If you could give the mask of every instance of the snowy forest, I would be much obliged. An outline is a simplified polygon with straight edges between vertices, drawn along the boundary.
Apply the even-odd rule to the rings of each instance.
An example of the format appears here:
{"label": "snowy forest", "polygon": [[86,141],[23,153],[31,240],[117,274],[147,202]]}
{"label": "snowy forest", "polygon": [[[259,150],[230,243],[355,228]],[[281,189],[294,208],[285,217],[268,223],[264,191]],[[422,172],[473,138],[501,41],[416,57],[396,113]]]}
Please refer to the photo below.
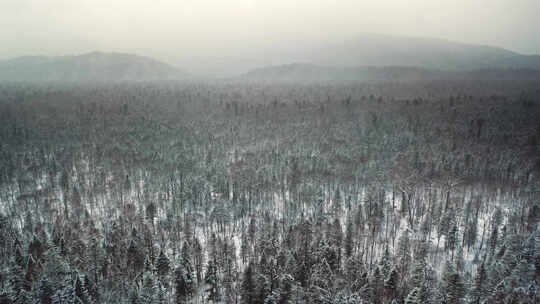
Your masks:
{"label": "snowy forest", "polygon": [[466,81],[279,83],[224,80],[173,82],[0,84],[0,304],[103,303],[212,303],[415,304],[540,303],[540,81],[501,79],[485,81]]}

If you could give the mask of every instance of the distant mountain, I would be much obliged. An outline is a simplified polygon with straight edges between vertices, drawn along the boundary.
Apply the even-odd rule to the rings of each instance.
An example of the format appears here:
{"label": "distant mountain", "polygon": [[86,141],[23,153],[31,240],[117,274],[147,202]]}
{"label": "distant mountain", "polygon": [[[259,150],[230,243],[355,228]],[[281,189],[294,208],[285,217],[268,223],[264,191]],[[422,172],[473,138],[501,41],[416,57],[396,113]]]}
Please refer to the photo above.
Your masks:
{"label": "distant mountain", "polygon": [[[437,77],[451,71],[465,71],[478,70],[485,74],[486,70],[540,70],[540,55],[524,55],[500,48],[460,43],[437,39],[405,37],[369,34],[363,34],[347,41],[338,42],[318,41],[299,41],[295,43],[277,43],[261,47],[255,47],[232,55],[216,52],[215,58],[195,58],[185,59],[182,64],[191,70],[210,77],[234,77],[250,71],[248,75],[267,78],[273,73],[273,77],[292,78],[310,77],[314,80],[335,79],[393,79]],[[0,61],[0,81],[135,81],[177,79],[183,79],[192,76],[174,67],[150,58],[128,54],[94,52],[76,56],[46,57],[41,56],[21,57],[9,60]],[[273,69],[261,71],[253,69],[271,67]]]}
{"label": "distant mountain", "polygon": [[460,43],[437,39],[403,37],[383,35],[366,34],[345,42],[333,44],[307,50],[301,55],[297,53],[297,62],[304,62],[318,65],[331,66],[408,66],[446,70],[463,70],[501,68],[511,68],[540,69],[540,55],[524,55],[500,48],[488,46],[474,45]]}
{"label": "distant mountain", "polygon": [[[395,36],[370,34],[362,34],[346,41],[333,42],[325,41],[299,41],[295,43],[276,43],[262,48],[255,48],[241,56],[221,62],[218,69],[214,67],[215,71],[222,74],[237,75],[260,67],[286,65],[295,63],[308,64],[319,66],[348,67],[369,66],[414,67],[435,70],[463,70],[486,69],[535,69],[540,70],[540,55],[524,55],[496,47],[466,44],[438,39]],[[200,62],[188,63],[185,65],[193,65],[195,71]],[[205,66],[206,71],[213,68]],[[203,60],[204,64],[212,60]]]}
{"label": "distant mountain", "polygon": [[20,57],[9,60],[0,61],[0,81],[72,81],[76,82],[87,81],[107,82],[116,81],[138,81],[153,80],[180,79],[188,77],[187,73],[166,64],[150,58],[130,54],[114,53],[94,52],[76,56],[63,56],[55,57],[33,56]]}
{"label": "distant mountain", "polygon": [[416,67],[392,66],[332,67],[307,64],[287,64],[289,65],[272,66],[255,69],[243,75],[241,79],[252,81],[259,81],[308,82],[341,81],[368,81],[373,82],[382,81],[405,82],[425,81],[434,80],[450,80],[454,79],[469,80],[540,80],[540,70],[528,69],[485,69],[463,70],[439,70]]}
{"label": "distant mountain", "polygon": [[329,80],[342,81],[353,80],[368,81],[397,80],[402,79],[410,81],[431,78],[441,78],[445,73],[438,71],[433,71],[422,68],[410,67],[373,67],[369,66],[363,67],[336,67],[320,66],[308,64],[296,64],[290,64],[278,66],[273,66],[255,69],[245,74],[243,78],[247,79],[265,81],[272,81],[276,80],[283,81],[331,81]]}

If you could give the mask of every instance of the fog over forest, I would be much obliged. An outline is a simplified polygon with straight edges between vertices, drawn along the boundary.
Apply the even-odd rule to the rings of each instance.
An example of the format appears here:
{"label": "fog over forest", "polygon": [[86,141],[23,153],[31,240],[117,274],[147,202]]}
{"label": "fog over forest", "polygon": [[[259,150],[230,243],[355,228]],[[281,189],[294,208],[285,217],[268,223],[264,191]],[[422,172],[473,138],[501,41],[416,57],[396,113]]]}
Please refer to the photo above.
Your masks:
{"label": "fog over forest", "polygon": [[[540,24],[537,18],[540,8],[540,3],[535,0],[512,1],[508,0],[436,0],[382,0],[378,1],[332,0],[230,0],[226,1],[206,0],[113,0],[2,0],[0,4],[0,36],[2,43],[0,59],[34,55],[58,56],[63,55],[76,55],[94,51],[130,53],[151,57],[197,74],[226,76],[262,66],[293,63],[292,60],[306,60],[301,56],[308,51],[355,40],[369,34],[412,37],[436,38],[470,44],[495,46],[526,55],[540,55]],[[415,43],[406,43],[404,47],[414,47]]]}
{"label": "fog over forest", "polygon": [[4,0],[0,2],[0,236],[0,304],[199,303],[272,304],[491,304],[540,303],[540,34],[540,2],[532,0],[412,0],[408,1],[286,0]]}

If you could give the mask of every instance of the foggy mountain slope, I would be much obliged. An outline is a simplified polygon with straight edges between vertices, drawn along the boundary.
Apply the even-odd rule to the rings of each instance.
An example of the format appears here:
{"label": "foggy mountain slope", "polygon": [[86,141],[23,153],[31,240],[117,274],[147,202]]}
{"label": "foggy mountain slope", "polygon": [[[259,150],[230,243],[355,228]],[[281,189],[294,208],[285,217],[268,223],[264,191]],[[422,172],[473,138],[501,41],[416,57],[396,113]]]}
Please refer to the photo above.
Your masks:
{"label": "foggy mountain slope", "polygon": [[0,62],[0,81],[130,81],[153,80],[180,79],[188,77],[188,74],[176,68],[151,58],[129,54],[115,53],[92,52],[76,56],[66,56],[54,57],[34,56],[20,57]]}
{"label": "foggy mountain slope", "polygon": [[[222,57],[218,55],[214,58],[203,57],[182,61],[180,65],[199,74],[211,77],[235,77],[241,75],[255,76],[250,71],[262,68],[283,66],[281,73],[289,74],[278,77],[301,78],[308,81],[317,80],[401,80],[428,79],[448,75],[440,71],[461,71],[493,69],[517,69],[540,70],[540,55],[524,55],[496,47],[466,44],[437,39],[365,34],[350,40],[334,43],[320,41],[300,42],[288,45],[276,44],[255,48],[245,53]],[[42,56],[29,56],[0,61],[0,81],[126,81],[184,79],[191,76],[185,72],[155,59],[130,54],[94,52],[75,56],[46,57]]]}
{"label": "foggy mountain slope", "polygon": [[528,69],[479,69],[464,71],[449,71],[423,68],[419,67],[391,66],[368,66],[350,67],[322,66],[307,64],[285,64],[287,65],[271,66],[254,69],[240,77],[245,80],[257,81],[305,82],[330,81],[366,81],[375,82],[380,81],[413,82],[435,80],[446,80],[465,79],[473,81],[478,80],[535,80],[540,79],[540,70]]}
{"label": "foggy mountain slope", "polygon": [[[524,55],[501,48],[489,46],[467,44],[438,39],[368,34],[364,34],[348,40],[334,43],[322,41],[300,42],[289,45],[276,44],[262,48],[256,48],[243,59],[239,57],[226,63],[220,63],[219,69],[213,71],[223,74],[239,74],[261,67],[285,65],[296,63],[336,67],[381,66],[416,67],[437,70],[451,70],[455,71],[481,69],[533,69],[540,70],[540,55]],[[198,62],[188,63],[193,65],[194,70],[200,69],[202,63]],[[212,71],[211,67],[203,66],[205,72]]]}
{"label": "foggy mountain slope", "polygon": [[540,55],[523,55],[505,49],[489,46],[473,45],[431,38],[418,38],[382,35],[366,34],[344,42],[325,46],[308,51],[305,57],[305,62],[321,65],[340,66],[356,66],[363,65],[386,66],[413,66],[434,69],[450,70],[496,68],[527,68],[540,69]]}
{"label": "foggy mountain slope", "polygon": [[263,81],[290,81],[292,82],[303,81],[307,82],[316,81],[412,81],[424,79],[437,79],[446,76],[445,72],[414,67],[376,67],[372,66],[354,67],[321,66],[308,64],[285,64],[287,65],[272,66],[255,69],[243,75],[244,79]]}

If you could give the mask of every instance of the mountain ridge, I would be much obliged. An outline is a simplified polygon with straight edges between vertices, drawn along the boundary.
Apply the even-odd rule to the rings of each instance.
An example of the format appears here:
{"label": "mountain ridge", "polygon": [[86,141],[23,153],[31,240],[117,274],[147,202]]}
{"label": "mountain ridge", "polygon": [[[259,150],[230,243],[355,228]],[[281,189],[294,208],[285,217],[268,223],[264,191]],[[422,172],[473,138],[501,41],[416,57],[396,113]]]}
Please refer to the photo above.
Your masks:
{"label": "mountain ridge", "polygon": [[[352,78],[359,79],[358,67],[390,67],[394,73],[397,68],[400,74],[416,77],[427,72],[411,68],[416,68],[434,71],[431,75],[438,75],[440,71],[465,71],[489,69],[510,70],[515,69],[540,70],[540,55],[525,55],[499,47],[464,43],[441,39],[384,35],[378,34],[363,34],[352,38],[332,43],[317,42],[282,45],[273,44],[265,47],[263,52],[259,49],[254,49],[249,61],[234,57],[224,62],[200,59],[184,62],[183,66],[191,66],[190,70],[195,70],[195,75],[205,75],[209,78],[227,78],[244,79],[258,69],[295,64],[306,65],[296,67],[306,72],[315,69],[335,75],[331,79]],[[193,75],[164,62],[149,57],[126,53],[94,51],[78,55],[64,56],[24,56],[0,61],[0,81],[118,81],[173,80],[192,78]],[[207,72],[196,71],[196,65],[206,66]],[[383,70],[370,69],[382,78]],[[409,68],[408,73],[403,73],[405,68]],[[302,76],[297,70],[297,77]]]}
{"label": "mountain ridge", "polygon": [[183,79],[188,77],[187,73],[170,65],[149,57],[126,53],[94,51],[78,55],[62,56],[22,56],[0,62],[0,80],[9,81],[111,81],[139,81],[150,80]]}
{"label": "mountain ridge", "polygon": [[395,36],[375,34],[366,34],[338,43],[330,44],[307,52],[304,57],[305,61],[317,65],[344,66],[358,66],[362,65],[383,66],[411,66],[447,70],[465,70],[487,68],[529,68],[540,69],[540,55],[523,55],[503,48],[483,45],[469,44],[440,39],[416,37]]}
{"label": "mountain ridge", "polygon": [[327,81],[386,81],[407,82],[431,80],[453,80],[457,79],[474,80],[540,80],[540,70],[523,68],[491,68],[464,70],[441,70],[410,66],[361,66],[351,67],[323,66],[311,64],[293,63],[291,64],[279,65],[257,68],[246,73],[241,76],[242,79],[252,81],[308,82]]}
{"label": "mountain ridge", "polygon": [[[254,49],[249,53],[243,55],[244,61],[237,57],[233,64],[221,64],[219,72],[223,74],[236,75],[242,74],[257,68],[263,67],[296,63],[341,67],[372,66],[396,66],[419,67],[438,70],[447,70],[498,69],[519,68],[540,70],[540,55],[525,55],[499,47],[458,42],[443,39],[420,37],[395,36],[379,34],[361,34],[351,38],[332,42],[310,41],[298,41],[298,43],[280,44],[273,44],[262,48]],[[206,65],[207,74],[209,69]]]}

